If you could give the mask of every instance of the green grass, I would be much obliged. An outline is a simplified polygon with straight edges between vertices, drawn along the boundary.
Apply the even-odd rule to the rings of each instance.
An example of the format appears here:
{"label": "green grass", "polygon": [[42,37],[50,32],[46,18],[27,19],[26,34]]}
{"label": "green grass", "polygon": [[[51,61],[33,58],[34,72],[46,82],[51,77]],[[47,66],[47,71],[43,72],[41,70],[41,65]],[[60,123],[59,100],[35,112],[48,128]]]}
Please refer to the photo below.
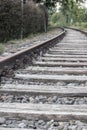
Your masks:
{"label": "green grass", "polygon": [[87,31],[87,22],[83,22],[81,23],[74,23],[76,24],[69,26],[72,27],[85,31]]}
{"label": "green grass", "polygon": [[0,54],[2,54],[4,50],[4,45],[0,43]]}

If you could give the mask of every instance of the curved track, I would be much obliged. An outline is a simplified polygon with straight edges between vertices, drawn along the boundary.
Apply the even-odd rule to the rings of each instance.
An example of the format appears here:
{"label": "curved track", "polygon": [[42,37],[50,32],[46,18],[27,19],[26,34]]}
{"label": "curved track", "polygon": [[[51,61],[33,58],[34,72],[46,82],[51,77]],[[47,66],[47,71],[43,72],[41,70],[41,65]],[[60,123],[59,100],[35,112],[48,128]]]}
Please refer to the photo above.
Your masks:
{"label": "curved track", "polygon": [[33,59],[33,63],[30,65],[26,64],[28,65],[24,68],[21,68],[15,71],[15,76],[12,78],[5,78],[3,77],[1,81],[0,92],[0,115],[2,122],[1,124],[0,122],[0,130],[26,130],[30,129],[45,130],[86,130],[87,128],[87,122],[86,124],[87,118],[87,39],[86,35],[80,32],[75,30],[67,29],[67,32],[64,38],[58,43],[53,46],[54,47],[49,48],[46,53],[37,57],[37,59]]}

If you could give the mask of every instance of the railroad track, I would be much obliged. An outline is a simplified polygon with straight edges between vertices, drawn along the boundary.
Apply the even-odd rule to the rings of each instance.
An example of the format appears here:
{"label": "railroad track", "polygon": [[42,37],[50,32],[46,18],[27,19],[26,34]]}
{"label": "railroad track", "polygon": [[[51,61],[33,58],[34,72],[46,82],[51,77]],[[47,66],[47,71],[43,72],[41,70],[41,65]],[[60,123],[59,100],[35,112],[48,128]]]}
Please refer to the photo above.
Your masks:
{"label": "railroad track", "polygon": [[[62,33],[57,37],[46,42],[47,43],[42,43],[17,53],[10,57],[1,61],[0,67],[1,67],[0,71],[1,75],[0,98],[0,130],[35,130],[33,129],[42,130],[87,130],[87,36],[82,33],[78,31],[70,29],[66,29],[67,31],[65,37],[63,38],[65,32]],[[28,57],[32,55],[32,58]],[[12,71],[13,68],[16,71]],[[7,64],[9,66],[4,66]]]}

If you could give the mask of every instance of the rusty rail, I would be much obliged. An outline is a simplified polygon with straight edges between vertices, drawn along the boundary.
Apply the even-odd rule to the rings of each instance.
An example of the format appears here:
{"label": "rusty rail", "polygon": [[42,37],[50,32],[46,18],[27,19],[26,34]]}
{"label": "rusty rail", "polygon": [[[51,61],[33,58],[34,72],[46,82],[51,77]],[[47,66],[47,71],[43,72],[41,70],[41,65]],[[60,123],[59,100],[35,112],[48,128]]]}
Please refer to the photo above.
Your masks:
{"label": "rusty rail", "polygon": [[24,49],[21,51],[17,52],[11,56],[8,56],[0,60],[0,77],[1,77],[3,72],[7,71],[7,72],[11,69],[15,69],[19,68],[25,64],[28,63],[28,64],[30,63],[31,65],[32,61],[32,58],[35,58],[42,53],[45,53],[48,49],[48,48],[53,46],[61,40],[64,36],[66,32],[62,27],[63,32],[61,33],[57,36],[53,38],[51,38],[51,39],[44,42],[42,42],[38,44],[33,46],[26,49]]}

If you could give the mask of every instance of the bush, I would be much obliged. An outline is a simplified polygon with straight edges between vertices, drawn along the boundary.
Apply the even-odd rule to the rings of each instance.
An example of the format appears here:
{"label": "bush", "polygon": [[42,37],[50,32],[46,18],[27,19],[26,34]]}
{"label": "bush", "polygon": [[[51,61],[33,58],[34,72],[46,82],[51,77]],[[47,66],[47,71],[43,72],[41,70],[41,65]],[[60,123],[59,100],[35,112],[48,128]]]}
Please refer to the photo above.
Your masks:
{"label": "bush", "polygon": [[0,0],[0,41],[7,41],[7,40],[20,38],[21,32],[21,26],[23,29],[23,36],[25,37],[31,33],[34,33],[39,32],[44,30],[44,25],[43,21],[45,20],[44,13],[45,15],[45,12],[41,10],[41,8],[35,4],[32,0],[27,1],[26,5],[25,3],[24,6],[23,20],[22,22],[21,6],[21,0]]}
{"label": "bush", "polygon": [[20,2],[16,0],[16,2],[11,0],[0,0],[0,41],[6,41],[10,39],[19,38],[21,27],[21,15]]}
{"label": "bush", "polygon": [[60,20],[59,19],[58,13],[54,13],[51,17],[51,18],[52,23],[56,23]]}

